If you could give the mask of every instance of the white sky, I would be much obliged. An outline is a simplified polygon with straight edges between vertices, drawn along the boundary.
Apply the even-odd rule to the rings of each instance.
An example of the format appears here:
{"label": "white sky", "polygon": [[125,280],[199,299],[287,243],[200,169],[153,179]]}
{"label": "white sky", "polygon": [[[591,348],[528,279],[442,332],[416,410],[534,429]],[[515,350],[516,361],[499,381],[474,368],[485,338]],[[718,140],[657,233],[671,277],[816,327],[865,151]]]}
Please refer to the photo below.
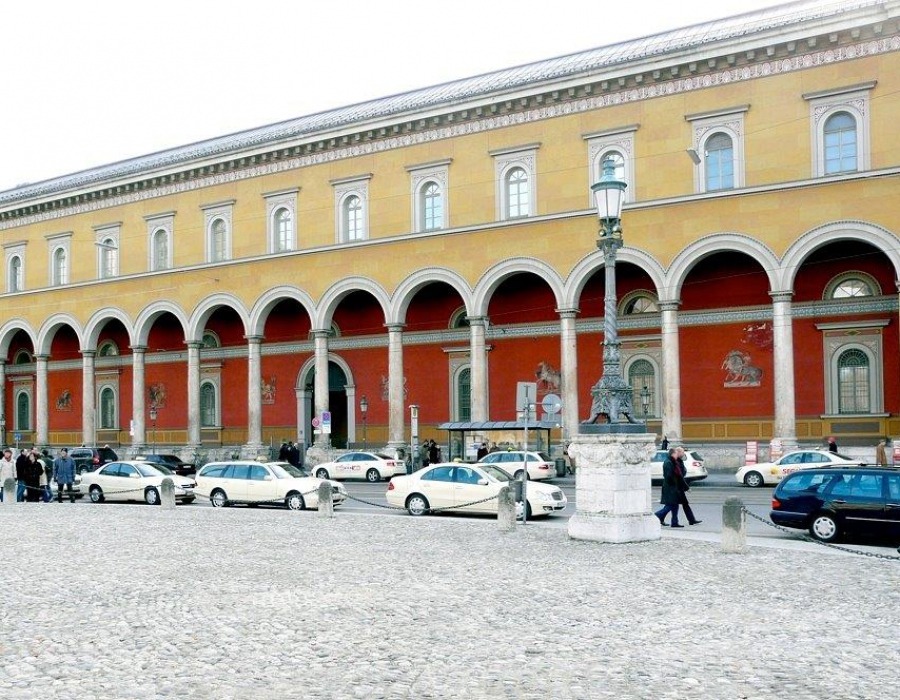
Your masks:
{"label": "white sky", "polygon": [[637,0],[622,2],[590,0],[329,0],[216,0],[152,0],[141,2],[117,0],[7,0],[0,5],[0,190],[319,111],[647,35],[779,4],[773,0]]}

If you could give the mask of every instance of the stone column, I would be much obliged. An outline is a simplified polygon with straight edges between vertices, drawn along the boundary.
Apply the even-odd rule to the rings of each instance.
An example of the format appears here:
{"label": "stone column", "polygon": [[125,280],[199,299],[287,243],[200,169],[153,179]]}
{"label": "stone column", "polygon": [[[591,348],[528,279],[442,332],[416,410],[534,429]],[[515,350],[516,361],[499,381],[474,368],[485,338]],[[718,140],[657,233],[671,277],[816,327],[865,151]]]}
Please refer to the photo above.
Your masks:
{"label": "stone column", "polygon": [[146,395],[145,376],[145,356],[147,348],[143,346],[132,346],[132,395],[133,447],[141,451],[146,443],[146,427],[145,399]]}
{"label": "stone column", "polygon": [[309,412],[307,408],[307,403],[309,400],[309,393],[304,389],[295,388],[297,419],[296,436],[295,441],[304,447],[310,443],[309,437],[307,433],[310,420]]}
{"label": "stone column", "polygon": [[793,295],[792,291],[770,292],[773,302],[773,326],[774,404],[774,413],[773,440],[781,440],[782,452],[797,447],[796,426],[792,322],[792,305],[791,300]]}
{"label": "stone column", "polygon": [[81,352],[83,356],[82,391],[82,442],[86,445],[94,445],[96,441],[95,369],[95,362],[96,350],[86,350]]}
{"label": "stone column", "polygon": [[48,364],[49,356],[45,355],[35,355],[36,367],[36,424],[35,445],[44,446],[49,444],[48,416]]}
{"label": "stone column", "polygon": [[[324,411],[329,411],[329,388],[328,365],[328,344],[329,330],[313,330],[315,352],[314,409],[316,416],[321,416]],[[330,437],[321,433],[315,437],[316,446],[327,446],[330,442]]]}
{"label": "stone column", "polygon": [[485,334],[487,322],[487,317],[469,317],[470,329],[470,397],[471,403],[470,420],[475,421],[488,421],[487,376],[487,359],[485,345]]}
{"label": "stone column", "polygon": [[389,324],[388,329],[388,362],[389,380],[388,387],[389,419],[388,446],[392,448],[402,447],[405,443],[404,375],[402,336],[403,324]]}
{"label": "stone column", "polygon": [[0,359],[0,444],[4,445],[8,444],[6,438],[7,425],[6,406],[6,370],[5,372],[6,363],[6,359]]}
{"label": "stone column", "polygon": [[576,316],[579,311],[576,307],[569,309],[556,309],[560,316],[561,372],[562,428],[564,441],[569,439],[578,432],[579,417],[578,410],[578,391],[577,374],[578,364],[576,330]]}
{"label": "stone column", "polygon": [[356,385],[345,385],[346,398],[347,404],[347,434],[348,444],[353,443],[357,441],[357,436],[356,419],[358,407],[356,399]]}
{"label": "stone column", "polygon": [[261,381],[262,377],[261,366],[261,336],[247,336],[248,347],[248,441],[245,447],[249,452],[257,452],[263,447],[262,440],[262,398]]}
{"label": "stone column", "polygon": [[201,437],[200,400],[200,356],[201,342],[187,342],[188,354],[187,390],[188,400],[188,445],[196,451],[202,444]]}
{"label": "stone column", "polygon": [[662,408],[662,432],[672,445],[681,441],[682,435],[681,403],[680,392],[680,362],[678,316],[677,310],[681,301],[673,300],[660,302],[663,365],[662,370],[663,377]]}

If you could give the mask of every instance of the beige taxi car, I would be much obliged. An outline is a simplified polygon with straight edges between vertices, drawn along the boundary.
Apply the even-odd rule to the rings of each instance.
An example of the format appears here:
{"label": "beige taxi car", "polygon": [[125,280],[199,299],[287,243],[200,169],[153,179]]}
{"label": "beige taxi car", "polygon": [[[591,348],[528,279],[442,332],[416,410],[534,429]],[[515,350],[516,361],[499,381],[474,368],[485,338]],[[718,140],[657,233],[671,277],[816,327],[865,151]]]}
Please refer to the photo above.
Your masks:
{"label": "beige taxi car", "polygon": [[[212,462],[203,466],[197,473],[195,493],[199,496],[209,499],[212,506],[217,508],[241,504],[261,504],[282,505],[291,510],[317,509],[319,504],[318,487],[326,480],[309,476],[289,463],[281,462],[232,461],[228,462]],[[331,485],[332,502],[335,506],[343,503],[348,494],[341,484],[328,481]]]}

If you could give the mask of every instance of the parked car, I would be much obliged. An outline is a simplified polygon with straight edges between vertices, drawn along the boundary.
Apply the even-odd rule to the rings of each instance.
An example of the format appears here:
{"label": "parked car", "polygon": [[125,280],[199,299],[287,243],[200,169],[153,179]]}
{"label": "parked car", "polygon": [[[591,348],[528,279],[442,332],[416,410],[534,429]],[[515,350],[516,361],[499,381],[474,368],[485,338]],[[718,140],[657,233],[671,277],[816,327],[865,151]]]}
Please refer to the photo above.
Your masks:
{"label": "parked car", "polygon": [[510,474],[515,478],[520,479],[523,469],[526,464],[526,453],[527,455],[527,479],[532,480],[543,480],[556,476],[555,464],[547,454],[542,452],[508,451],[496,451],[488,454],[480,460],[480,464],[490,464],[499,467]]}
{"label": "parked car", "polygon": [[158,505],[161,499],[160,495],[163,478],[171,478],[175,486],[174,493],[176,502],[189,503],[195,501],[194,488],[195,484],[192,479],[174,474],[164,466],[151,464],[140,461],[117,461],[103,465],[92,471],[85,472],[81,478],[81,487],[89,496],[92,503],[100,503],[106,501],[143,501],[150,505]]}
{"label": "parked car", "polygon": [[[72,487],[72,494],[76,500],[83,498],[84,493],[81,489],[81,475],[76,472]],[[51,497],[54,500],[58,498],[58,485],[55,480],[50,479]],[[69,499],[69,494],[68,489],[64,485],[63,490],[63,495],[64,499]]]}
{"label": "parked car", "polygon": [[[686,450],[684,461],[686,473],[685,480],[689,483],[702,480],[707,478],[708,472],[704,465],[704,460],[698,452],[693,450]],[[666,450],[658,450],[653,457],[651,461],[651,482],[657,484],[662,483],[663,479],[663,464],[668,454]]]}
{"label": "parked car", "polygon": [[[290,510],[319,509],[318,487],[325,480],[307,475],[301,470],[285,462],[267,462],[237,461],[233,462],[214,462],[203,465],[196,476],[196,494],[209,499],[214,508],[238,504],[282,504]],[[346,489],[339,483],[329,482],[331,486],[332,501],[333,505],[340,505],[347,497]]]}
{"label": "parked car", "polygon": [[774,491],[770,518],[775,524],[790,528],[807,529],[814,538],[827,542],[833,541],[845,534],[880,536],[900,538],[900,467],[863,467],[846,465],[838,467],[812,467],[787,475]]}
{"label": "parked car", "polygon": [[[513,477],[501,468],[491,464],[442,463],[424,468],[412,474],[392,477],[385,497],[390,505],[406,508],[411,515],[418,516],[435,509],[472,503],[453,511],[496,514],[498,507],[496,496],[504,485],[508,484]],[[526,488],[527,517],[543,516],[563,510],[567,504],[567,498],[560,488],[551,484],[529,483]]]}
{"label": "parked car", "polygon": [[735,476],[737,482],[752,487],[760,487],[779,483],[786,475],[798,470],[831,465],[861,465],[865,463],[827,450],[810,449],[791,452],[772,462],[766,462],[755,464],[747,464],[738,471]]}
{"label": "parked car", "polygon": [[69,456],[75,461],[76,469],[76,473],[80,474],[85,472],[94,470],[104,464],[117,461],[119,458],[116,452],[107,446],[99,447],[88,447],[82,446],[69,449]]}
{"label": "parked car", "polygon": [[155,464],[160,464],[166,467],[174,473],[184,476],[189,476],[196,473],[196,468],[194,464],[184,461],[176,455],[170,454],[149,454],[136,456],[135,460],[140,461],[144,461]]}
{"label": "parked car", "polygon": [[370,482],[376,482],[389,479],[396,474],[405,474],[405,463],[386,455],[372,452],[351,452],[342,455],[333,461],[317,465],[314,470],[315,476],[321,479],[364,479]]}

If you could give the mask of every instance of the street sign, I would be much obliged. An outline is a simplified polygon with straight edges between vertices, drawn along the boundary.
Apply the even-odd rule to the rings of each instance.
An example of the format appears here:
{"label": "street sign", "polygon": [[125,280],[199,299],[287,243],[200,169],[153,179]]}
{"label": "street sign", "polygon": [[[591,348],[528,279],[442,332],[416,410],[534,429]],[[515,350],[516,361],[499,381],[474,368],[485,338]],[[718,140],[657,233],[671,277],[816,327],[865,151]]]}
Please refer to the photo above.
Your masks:
{"label": "street sign", "polygon": [[541,403],[543,410],[548,414],[554,414],[559,412],[561,408],[561,400],[558,395],[550,393],[544,396]]}
{"label": "street sign", "polygon": [[319,428],[321,423],[318,417],[314,417],[311,422],[313,427],[315,428]]}
{"label": "street sign", "polygon": [[331,412],[329,411],[323,411],[321,415],[321,423],[323,428],[330,427],[332,421]]}
{"label": "street sign", "polygon": [[14,435],[14,439],[16,442],[20,442],[22,440],[22,436],[20,432],[15,432]]}

